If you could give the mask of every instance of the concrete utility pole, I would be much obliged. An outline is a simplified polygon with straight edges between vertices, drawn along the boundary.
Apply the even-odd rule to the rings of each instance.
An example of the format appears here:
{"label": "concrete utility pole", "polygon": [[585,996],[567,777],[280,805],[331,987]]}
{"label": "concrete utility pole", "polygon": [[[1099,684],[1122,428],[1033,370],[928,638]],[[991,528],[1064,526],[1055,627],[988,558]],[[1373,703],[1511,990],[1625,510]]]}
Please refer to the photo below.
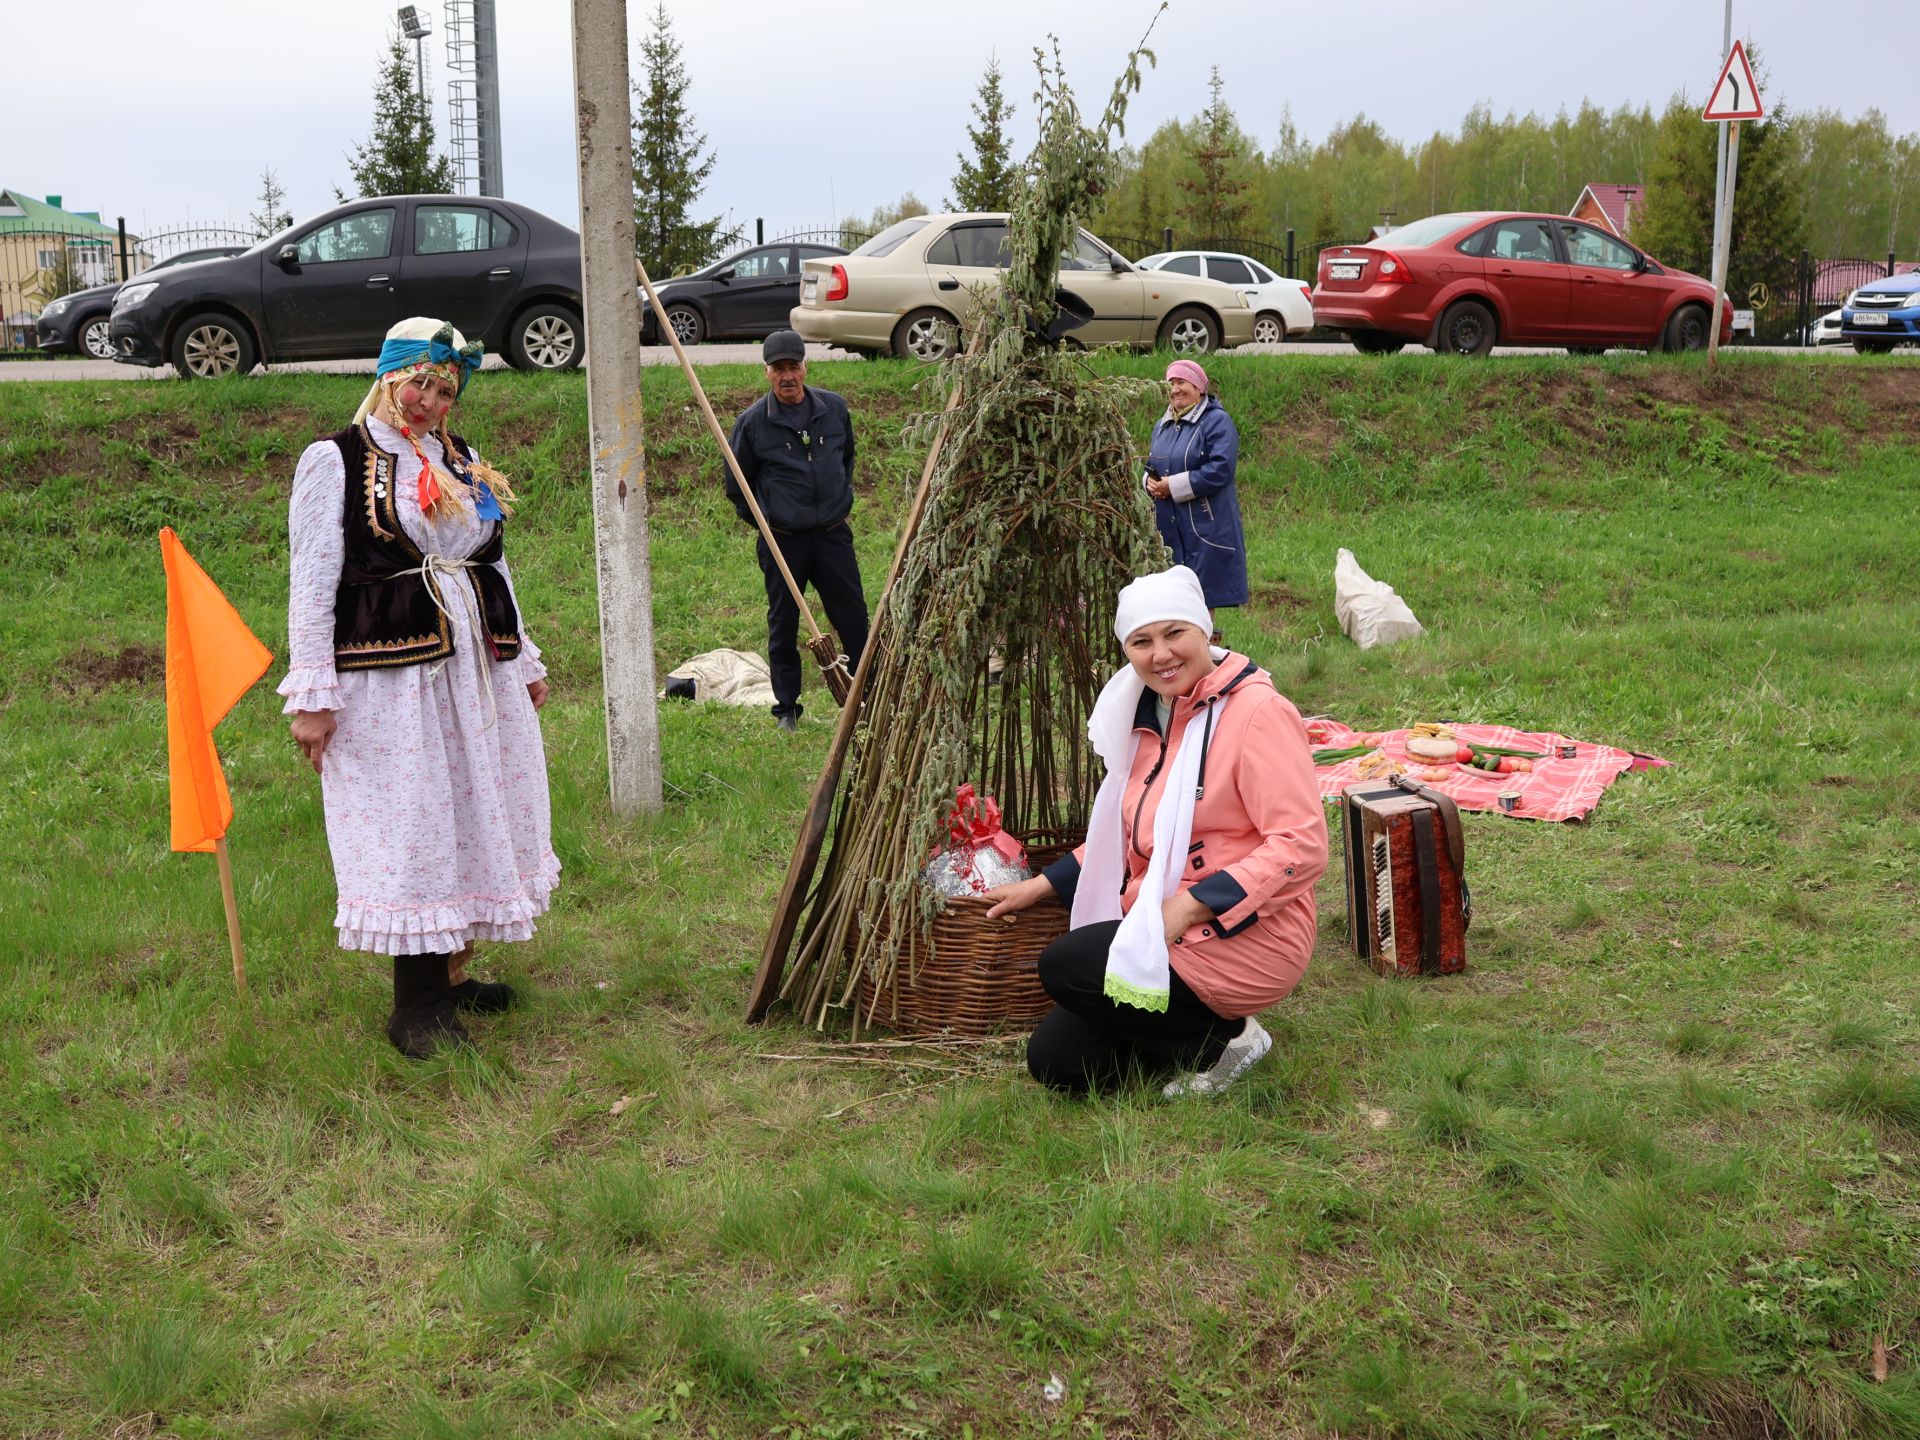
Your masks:
{"label": "concrete utility pole", "polygon": [[640,317],[635,283],[628,43],[625,0],[572,0],[573,45],[593,503],[611,803],[616,816],[659,812],[663,801],[653,645],[641,386]]}

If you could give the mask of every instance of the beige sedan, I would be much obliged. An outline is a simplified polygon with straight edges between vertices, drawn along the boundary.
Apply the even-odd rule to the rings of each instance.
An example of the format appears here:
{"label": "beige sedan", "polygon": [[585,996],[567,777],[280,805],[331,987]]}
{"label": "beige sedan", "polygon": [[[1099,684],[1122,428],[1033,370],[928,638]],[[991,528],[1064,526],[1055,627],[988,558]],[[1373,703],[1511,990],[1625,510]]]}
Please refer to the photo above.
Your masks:
{"label": "beige sedan", "polygon": [[[995,285],[1009,262],[1008,222],[1005,213],[956,213],[905,218],[846,256],[806,260],[801,275],[800,302],[790,313],[790,324],[804,339],[872,355],[887,354],[927,361],[946,357],[957,345],[957,328],[981,287]],[[1082,345],[1152,346],[1198,355],[1251,342],[1255,315],[1235,288],[1207,279],[1140,270],[1082,229],[1070,254],[1064,255],[1058,281],[1090,306],[1093,316],[1070,337]]]}

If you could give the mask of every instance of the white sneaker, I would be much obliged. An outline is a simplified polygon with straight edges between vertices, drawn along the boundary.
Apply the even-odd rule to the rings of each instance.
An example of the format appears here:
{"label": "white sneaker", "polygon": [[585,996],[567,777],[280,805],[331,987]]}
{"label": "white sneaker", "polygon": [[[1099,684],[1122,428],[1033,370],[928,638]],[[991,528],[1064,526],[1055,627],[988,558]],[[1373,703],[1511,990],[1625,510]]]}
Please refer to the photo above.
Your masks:
{"label": "white sneaker", "polygon": [[1209,1069],[1172,1080],[1163,1087],[1162,1096],[1170,1099],[1189,1094],[1210,1095],[1221,1093],[1272,1049],[1272,1038],[1254,1017],[1248,1016],[1241,1033],[1228,1042],[1218,1061]]}

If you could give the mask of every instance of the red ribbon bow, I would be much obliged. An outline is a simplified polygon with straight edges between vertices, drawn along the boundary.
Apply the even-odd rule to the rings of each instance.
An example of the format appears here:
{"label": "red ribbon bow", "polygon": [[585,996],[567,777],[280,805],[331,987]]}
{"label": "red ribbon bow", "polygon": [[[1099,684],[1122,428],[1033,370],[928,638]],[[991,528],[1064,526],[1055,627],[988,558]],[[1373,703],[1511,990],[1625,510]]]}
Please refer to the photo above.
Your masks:
{"label": "red ribbon bow", "polygon": [[987,843],[1000,828],[1001,813],[993,797],[979,798],[971,782],[960,785],[956,792],[956,802],[948,817],[948,830],[954,843],[976,846]]}
{"label": "red ribbon bow", "polygon": [[420,462],[421,468],[417,483],[417,497],[422,514],[430,514],[441,498],[441,489],[429,460],[410,426],[402,424],[399,428],[402,435],[409,443]]}
{"label": "red ribbon bow", "polygon": [[1002,814],[994,797],[979,797],[971,782],[960,785],[956,792],[956,802],[948,817],[948,831],[954,844],[972,849],[990,845],[1006,859],[1013,860],[1023,852],[1020,842],[1002,829]]}

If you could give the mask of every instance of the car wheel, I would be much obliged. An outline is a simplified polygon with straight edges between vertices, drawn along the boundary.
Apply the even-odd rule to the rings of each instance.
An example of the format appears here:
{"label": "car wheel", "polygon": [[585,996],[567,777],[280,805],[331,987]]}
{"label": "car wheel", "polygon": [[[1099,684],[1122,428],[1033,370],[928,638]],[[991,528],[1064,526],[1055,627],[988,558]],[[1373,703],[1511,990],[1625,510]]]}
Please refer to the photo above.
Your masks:
{"label": "car wheel", "polygon": [[1480,301],[1464,300],[1449,307],[1440,324],[1438,349],[1440,353],[1477,357],[1489,355],[1496,340],[1497,328],[1493,312]]}
{"label": "car wheel", "polygon": [[584,340],[580,317],[569,308],[554,304],[539,304],[528,309],[517,318],[509,335],[507,359],[516,369],[558,371],[576,369],[583,358]]}
{"label": "car wheel", "polygon": [[1408,343],[1404,338],[1377,331],[1353,331],[1345,333],[1348,340],[1359,354],[1382,355],[1398,353]]}
{"label": "car wheel", "polygon": [[1284,319],[1273,312],[1263,312],[1256,317],[1253,332],[1254,343],[1280,343],[1284,341],[1287,333]]}
{"label": "car wheel", "polygon": [[254,346],[244,327],[227,315],[210,312],[190,316],[176,331],[171,349],[171,359],[176,372],[182,379],[213,379],[251,372],[257,361]]}
{"label": "car wheel", "polygon": [[1852,342],[1853,347],[1858,354],[1881,354],[1890,353],[1894,347],[1894,342],[1881,340],[1869,340],[1857,339]]}
{"label": "car wheel", "polygon": [[944,312],[930,308],[911,312],[897,325],[892,338],[892,352],[896,357],[928,362],[941,361],[954,354],[958,347],[958,334],[955,322]]}
{"label": "car wheel", "polygon": [[85,319],[78,331],[78,347],[83,354],[98,360],[111,360],[116,358],[110,335],[111,323],[110,313],[102,313]]}
{"label": "car wheel", "polygon": [[1663,348],[1669,352],[1698,351],[1707,348],[1710,326],[1708,311],[1701,305],[1682,306],[1669,320],[1664,333]]}
{"label": "car wheel", "polygon": [[1156,348],[1186,354],[1210,354],[1218,349],[1221,337],[1218,324],[1204,311],[1189,306],[1174,311],[1163,320],[1156,338]]}
{"label": "car wheel", "polygon": [[666,311],[667,320],[675,336],[683,347],[701,343],[705,339],[706,327],[700,312],[688,305],[670,305]]}

